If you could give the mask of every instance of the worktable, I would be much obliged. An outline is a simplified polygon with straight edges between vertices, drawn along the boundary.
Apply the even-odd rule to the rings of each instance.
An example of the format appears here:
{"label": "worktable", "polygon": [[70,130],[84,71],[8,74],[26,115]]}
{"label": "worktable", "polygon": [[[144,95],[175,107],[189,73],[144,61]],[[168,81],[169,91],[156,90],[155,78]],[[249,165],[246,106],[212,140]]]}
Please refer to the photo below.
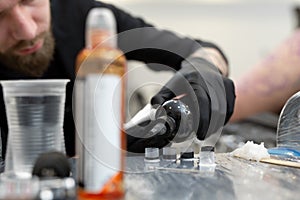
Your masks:
{"label": "worktable", "polygon": [[[125,200],[163,200],[167,199],[178,200],[221,199],[254,200],[258,199],[269,200],[279,200],[300,199],[300,169],[263,163],[254,161],[250,161],[234,157],[229,153],[215,153],[216,165],[213,171],[203,171],[175,170],[166,169],[164,170],[152,168],[150,171],[145,165],[143,153],[136,156],[126,156],[125,184],[126,194]],[[227,136],[231,134],[237,137],[243,135],[244,141],[258,139],[261,141],[269,141],[267,147],[274,147],[275,134],[274,132],[276,124],[273,119],[271,124],[255,120],[255,124],[253,121],[241,124],[234,124],[226,128],[223,135]],[[76,159],[70,159],[73,172],[76,172]],[[226,148],[226,150],[230,150],[231,145],[217,144]],[[265,117],[263,119],[270,119]]]}
{"label": "worktable", "polygon": [[236,158],[227,153],[216,154],[216,167],[214,172],[202,173],[173,171],[163,170],[155,170],[149,171],[145,170],[144,158],[142,156],[138,157],[128,157],[125,179],[126,195],[126,199],[134,200],[135,199],[173,199],[171,200],[200,199],[252,199],[274,200],[285,199],[300,199],[300,169],[269,164],[254,161],[250,161],[239,158]]}

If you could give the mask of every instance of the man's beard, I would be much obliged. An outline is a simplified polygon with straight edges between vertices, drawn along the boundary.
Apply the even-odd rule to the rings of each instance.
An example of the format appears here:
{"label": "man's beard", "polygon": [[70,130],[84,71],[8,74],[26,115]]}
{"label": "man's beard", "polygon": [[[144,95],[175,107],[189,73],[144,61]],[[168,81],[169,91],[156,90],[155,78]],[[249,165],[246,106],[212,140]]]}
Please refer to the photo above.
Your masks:
{"label": "man's beard", "polygon": [[[0,61],[8,68],[18,72],[22,74],[37,77],[41,77],[48,68],[49,64],[53,57],[55,42],[51,31],[47,31],[40,35],[32,41],[21,41],[5,53],[4,54],[0,53]],[[24,47],[29,44],[34,44],[39,38],[44,38],[44,43],[42,47],[38,51],[31,54],[22,56],[13,54],[13,50],[22,47]]]}

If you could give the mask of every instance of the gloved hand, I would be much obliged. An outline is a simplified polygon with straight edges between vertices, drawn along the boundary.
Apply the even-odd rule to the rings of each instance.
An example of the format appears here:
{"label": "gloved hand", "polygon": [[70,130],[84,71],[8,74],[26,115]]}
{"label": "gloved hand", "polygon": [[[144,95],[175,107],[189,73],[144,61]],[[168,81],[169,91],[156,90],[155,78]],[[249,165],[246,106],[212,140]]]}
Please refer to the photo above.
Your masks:
{"label": "gloved hand", "polygon": [[212,134],[221,128],[229,119],[233,112],[235,98],[235,94],[233,82],[229,79],[221,75],[218,69],[213,64],[202,58],[194,57],[183,61],[182,63],[182,67],[151,100],[152,105],[161,104],[170,99],[183,95],[181,101],[188,105],[193,115],[194,129],[199,140],[203,140],[207,134]]}
{"label": "gloved hand", "polygon": [[[182,67],[151,100],[152,107],[158,107],[167,101],[176,97],[180,98],[181,101],[188,106],[192,114],[193,122],[193,129],[196,133],[199,140],[203,140],[207,134],[211,134],[219,130],[229,119],[233,112],[235,98],[235,94],[233,82],[229,79],[221,75],[218,69],[212,64],[203,58],[196,57],[190,58],[182,62]],[[147,123],[136,126],[127,130],[127,150],[130,152],[140,153],[144,152],[145,147],[154,147],[161,148],[169,144],[170,135],[161,134],[149,135],[149,132],[158,122],[149,120]],[[143,132],[143,137],[137,136]]]}

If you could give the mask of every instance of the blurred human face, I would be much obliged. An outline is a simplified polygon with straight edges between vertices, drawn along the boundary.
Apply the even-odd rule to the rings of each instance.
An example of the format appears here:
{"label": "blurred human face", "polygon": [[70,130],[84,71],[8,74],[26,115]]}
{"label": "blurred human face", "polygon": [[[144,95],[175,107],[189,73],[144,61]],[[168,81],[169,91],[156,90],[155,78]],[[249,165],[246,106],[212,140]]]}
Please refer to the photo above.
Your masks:
{"label": "blurred human face", "polygon": [[40,76],[47,68],[53,54],[54,42],[50,29],[50,5],[49,0],[0,0],[0,61],[10,68],[26,74],[34,76]]}

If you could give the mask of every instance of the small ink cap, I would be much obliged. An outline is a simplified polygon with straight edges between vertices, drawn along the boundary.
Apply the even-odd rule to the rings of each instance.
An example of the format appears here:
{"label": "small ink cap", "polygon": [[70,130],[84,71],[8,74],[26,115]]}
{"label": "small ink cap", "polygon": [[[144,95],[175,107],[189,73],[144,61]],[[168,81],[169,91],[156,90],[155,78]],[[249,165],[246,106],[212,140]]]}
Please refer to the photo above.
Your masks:
{"label": "small ink cap", "polygon": [[191,148],[189,148],[181,152],[181,154],[180,158],[183,159],[189,159],[194,158],[194,150]]}
{"label": "small ink cap", "polygon": [[212,146],[205,146],[201,147],[201,149],[202,153],[203,151],[210,152],[214,152],[214,147]]}

